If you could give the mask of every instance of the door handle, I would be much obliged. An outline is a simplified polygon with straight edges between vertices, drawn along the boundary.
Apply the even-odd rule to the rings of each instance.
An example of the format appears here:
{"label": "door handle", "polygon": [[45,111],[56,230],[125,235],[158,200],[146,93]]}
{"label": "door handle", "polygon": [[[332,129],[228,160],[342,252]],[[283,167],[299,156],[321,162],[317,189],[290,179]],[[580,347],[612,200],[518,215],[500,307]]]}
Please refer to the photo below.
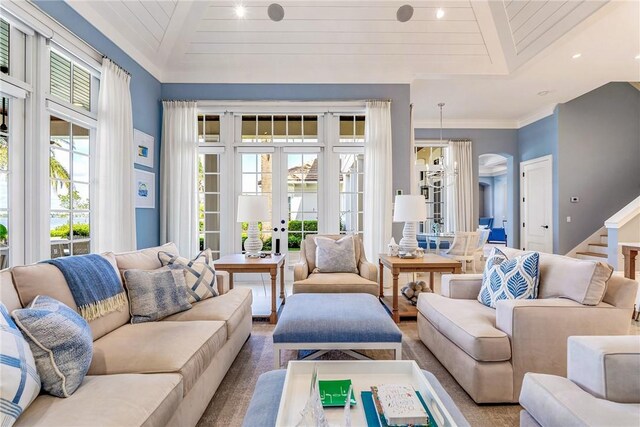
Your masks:
{"label": "door handle", "polygon": [[550,227],[547,225],[543,225],[540,227],[547,229]]}

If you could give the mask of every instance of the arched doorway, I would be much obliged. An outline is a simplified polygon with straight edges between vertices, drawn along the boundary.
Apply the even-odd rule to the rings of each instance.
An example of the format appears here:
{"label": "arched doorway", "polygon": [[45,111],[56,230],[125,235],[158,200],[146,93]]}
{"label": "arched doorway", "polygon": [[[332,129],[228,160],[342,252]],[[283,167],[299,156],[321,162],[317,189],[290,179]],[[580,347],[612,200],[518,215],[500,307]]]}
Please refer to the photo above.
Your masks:
{"label": "arched doorway", "polygon": [[509,189],[512,185],[510,182],[511,178],[508,173],[508,158],[500,154],[489,153],[480,155],[478,159],[478,175],[479,195],[478,199],[479,213],[479,223],[480,227],[489,228],[491,231],[489,237],[489,242],[493,244],[503,245],[507,245],[509,237],[507,230],[510,217],[512,217],[511,207],[509,204]]}

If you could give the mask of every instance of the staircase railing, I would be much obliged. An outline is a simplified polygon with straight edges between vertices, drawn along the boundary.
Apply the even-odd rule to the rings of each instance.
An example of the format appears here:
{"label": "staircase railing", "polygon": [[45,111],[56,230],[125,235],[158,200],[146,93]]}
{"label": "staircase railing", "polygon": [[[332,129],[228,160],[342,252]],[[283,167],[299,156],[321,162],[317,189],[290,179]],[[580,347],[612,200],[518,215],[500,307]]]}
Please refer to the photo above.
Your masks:
{"label": "staircase railing", "polygon": [[604,223],[608,233],[608,247],[607,252],[608,258],[608,262],[618,270],[622,269],[622,261],[620,244],[625,243],[640,243],[640,196],[639,196],[607,220]]}

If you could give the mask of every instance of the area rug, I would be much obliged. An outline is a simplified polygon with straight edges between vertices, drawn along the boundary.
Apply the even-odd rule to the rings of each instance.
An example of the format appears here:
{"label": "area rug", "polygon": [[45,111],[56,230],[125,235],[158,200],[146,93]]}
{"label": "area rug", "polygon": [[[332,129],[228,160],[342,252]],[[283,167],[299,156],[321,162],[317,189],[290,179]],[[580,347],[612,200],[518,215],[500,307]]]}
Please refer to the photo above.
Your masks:
{"label": "area rug", "polygon": [[[272,334],[275,325],[254,321],[252,334],[238,355],[198,424],[199,427],[240,426],[252,396],[258,376],[273,369],[273,357]],[[420,367],[433,373],[438,379],[472,426],[519,426],[520,405],[477,405],[456,382],[419,339],[415,322],[404,322],[399,325],[403,333],[403,359],[414,359]],[[346,360],[351,358],[338,350],[321,355],[320,360]],[[392,351],[379,350],[366,352],[377,359],[393,359]],[[285,351],[283,355],[283,362],[298,359],[297,351]]]}

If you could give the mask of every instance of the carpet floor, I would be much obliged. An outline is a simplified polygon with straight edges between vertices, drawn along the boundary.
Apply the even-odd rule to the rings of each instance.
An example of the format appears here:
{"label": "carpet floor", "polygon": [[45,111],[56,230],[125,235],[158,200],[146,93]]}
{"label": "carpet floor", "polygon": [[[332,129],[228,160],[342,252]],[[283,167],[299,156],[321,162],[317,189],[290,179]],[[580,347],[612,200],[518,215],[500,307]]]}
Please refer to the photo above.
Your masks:
{"label": "carpet floor", "polygon": [[[258,376],[273,369],[273,357],[272,334],[275,325],[254,321],[252,334],[241,350],[199,422],[198,427],[240,426],[252,396]],[[468,421],[473,426],[519,426],[520,405],[477,405],[473,401],[419,339],[416,322],[404,322],[399,325],[403,333],[403,359],[414,359],[420,367],[431,372],[436,376]],[[350,357],[338,352],[329,352],[320,359],[350,359]],[[392,351],[375,351],[375,359],[393,359]],[[295,360],[298,352],[288,351],[283,356],[283,361]]]}

